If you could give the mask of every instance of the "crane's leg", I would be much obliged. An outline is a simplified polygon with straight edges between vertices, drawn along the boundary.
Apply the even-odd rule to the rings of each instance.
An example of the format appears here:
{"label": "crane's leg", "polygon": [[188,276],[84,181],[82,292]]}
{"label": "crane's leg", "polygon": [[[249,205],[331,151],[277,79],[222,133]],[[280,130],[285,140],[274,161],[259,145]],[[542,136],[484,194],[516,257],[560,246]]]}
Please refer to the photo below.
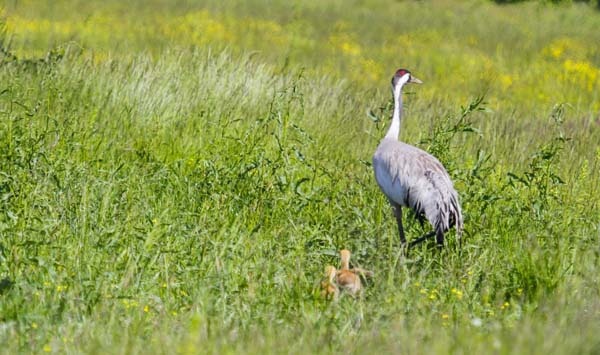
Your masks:
{"label": "crane's leg", "polygon": [[444,234],[439,228],[435,233],[436,237],[436,241],[438,245],[438,246],[442,247],[444,244]]}
{"label": "crane's leg", "polygon": [[411,248],[419,244],[427,239],[436,235],[436,231],[432,231],[416,239],[411,241],[408,246],[410,248]]}
{"label": "crane's leg", "polygon": [[402,221],[402,215],[401,206],[395,203],[392,203],[392,206],[397,223],[398,226],[398,230],[400,238],[401,243],[404,245],[406,244],[406,240],[403,228]]}

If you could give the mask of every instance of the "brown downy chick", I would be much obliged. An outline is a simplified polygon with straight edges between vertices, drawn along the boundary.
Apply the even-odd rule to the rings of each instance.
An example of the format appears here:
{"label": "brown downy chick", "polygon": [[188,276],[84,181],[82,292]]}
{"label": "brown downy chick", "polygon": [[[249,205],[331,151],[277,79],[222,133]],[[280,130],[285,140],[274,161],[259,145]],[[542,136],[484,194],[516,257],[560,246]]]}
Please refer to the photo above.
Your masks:
{"label": "brown downy chick", "polygon": [[349,264],[351,252],[345,249],[340,251],[341,261],[341,269],[337,271],[337,276],[336,280],[338,285],[342,290],[346,291],[353,296],[360,294],[362,287],[361,281],[359,276],[354,270],[350,270]]}
{"label": "brown downy chick", "polygon": [[335,283],[335,279],[337,272],[336,267],[329,265],[325,267],[325,279],[321,283],[321,295],[325,298],[329,300],[337,300],[339,293],[339,289]]}

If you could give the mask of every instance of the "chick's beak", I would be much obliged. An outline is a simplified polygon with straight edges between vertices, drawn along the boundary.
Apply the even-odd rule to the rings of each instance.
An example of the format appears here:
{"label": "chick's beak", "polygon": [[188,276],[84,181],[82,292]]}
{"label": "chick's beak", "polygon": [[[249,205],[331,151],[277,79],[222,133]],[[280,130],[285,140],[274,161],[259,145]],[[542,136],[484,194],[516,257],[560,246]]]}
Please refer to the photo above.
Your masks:
{"label": "chick's beak", "polygon": [[424,83],[419,79],[413,76],[412,75],[409,81],[409,83],[420,84]]}

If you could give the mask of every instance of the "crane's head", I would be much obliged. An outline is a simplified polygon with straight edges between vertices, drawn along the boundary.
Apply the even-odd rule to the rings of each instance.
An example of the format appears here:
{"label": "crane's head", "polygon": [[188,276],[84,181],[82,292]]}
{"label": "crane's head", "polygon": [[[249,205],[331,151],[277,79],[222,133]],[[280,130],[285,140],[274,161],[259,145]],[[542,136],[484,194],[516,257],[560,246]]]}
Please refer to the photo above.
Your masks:
{"label": "crane's head", "polygon": [[398,85],[402,86],[407,83],[411,83],[420,84],[422,83],[422,81],[415,77],[406,69],[398,69],[393,77],[391,82],[392,84],[392,88],[395,89]]}

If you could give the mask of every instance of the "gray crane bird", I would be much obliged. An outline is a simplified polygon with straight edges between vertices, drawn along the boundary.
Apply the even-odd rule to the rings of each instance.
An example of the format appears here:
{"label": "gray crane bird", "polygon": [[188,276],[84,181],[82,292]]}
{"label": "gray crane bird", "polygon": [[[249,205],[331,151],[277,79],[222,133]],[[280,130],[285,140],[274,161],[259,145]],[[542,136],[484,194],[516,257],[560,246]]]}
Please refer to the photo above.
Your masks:
{"label": "gray crane bird", "polygon": [[402,207],[408,207],[414,211],[417,218],[422,222],[425,217],[433,227],[433,231],[411,242],[408,247],[413,246],[434,235],[439,246],[444,246],[444,235],[451,227],[456,226],[457,234],[460,241],[463,225],[462,215],[457,193],[447,172],[439,160],[432,155],[416,147],[409,145],[398,140],[400,132],[402,115],[402,89],[406,83],[422,84],[422,82],[405,69],[398,69],[392,79],[392,85],[394,100],[394,109],[391,124],[385,136],[382,140],[373,156],[373,166],[376,180],[381,190],[387,197],[392,207],[397,222],[400,239],[402,244],[407,245],[402,223]]}

